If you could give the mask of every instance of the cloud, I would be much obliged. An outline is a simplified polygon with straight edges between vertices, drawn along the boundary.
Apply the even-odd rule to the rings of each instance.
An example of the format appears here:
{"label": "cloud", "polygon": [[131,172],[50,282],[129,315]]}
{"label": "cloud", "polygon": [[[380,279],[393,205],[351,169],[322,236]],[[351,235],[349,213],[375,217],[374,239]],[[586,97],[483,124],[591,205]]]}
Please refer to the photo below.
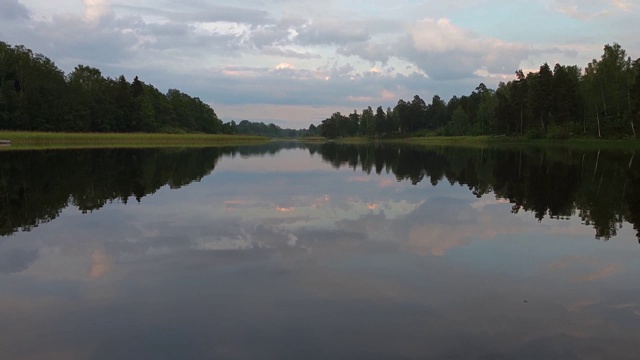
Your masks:
{"label": "cloud", "polygon": [[150,15],[158,17],[166,21],[174,22],[189,23],[197,22],[202,23],[212,23],[223,22],[254,25],[263,24],[271,22],[268,11],[234,6],[227,6],[219,4],[213,4],[209,3],[205,4],[198,2],[181,1],[175,5],[167,2],[164,7],[156,6],[142,6],[126,4],[119,4],[113,7],[125,9],[140,15]]}
{"label": "cloud", "polygon": [[528,46],[516,43],[506,42],[496,38],[485,36],[468,29],[457,26],[449,18],[425,18],[408,25],[405,34],[390,38],[365,40],[349,43],[336,49],[336,53],[348,56],[356,56],[373,63],[380,62],[385,64],[395,57],[414,65],[432,79],[440,81],[446,81],[469,78],[479,78],[478,74],[484,73],[488,76],[494,74],[508,74],[511,78],[514,71],[519,68],[521,62],[529,57],[532,53]]}
{"label": "cloud", "polygon": [[464,28],[459,27],[446,18],[436,19],[427,18],[420,21],[410,27],[408,35],[398,52],[398,56],[402,57],[414,63],[431,78],[438,80],[449,80],[468,77],[473,77],[477,70],[484,69],[491,73],[506,74],[511,74],[519,68],[520,62],[529,56],[530,52],[526,46],[520,44],[510,43],[494,38],[482,36]]}
{"label": "cloud", "polygon": [[85,8],[84,13],[84,17],[90,22],[97,22],[103,17],[109,14],[111,10],[110,7],[110,0],[82,0]]}
{"label": "cloud", "polygon": [[19,273],[29,268],[29,267],[38,257],[38,251],[29,249],[2,249],[0,252],[0,274],[9,275],[7,274]]}
{"label": "cloud", "polygon": [[627,0],[609,0],[614,6],[623,11],[628,12],[632,11],[637,5],[632,3]]}
{"label": "cloud", "polygon": [[261,53],[266,55],[289,58],[308,59],[318,59],[322,58],[320,54],[315,54],[309,51],[299,51],[283,47],[275,46],[266,46],[261,49]]}
{"label": "cloud", "polygon": [[110,256],[103,250],[98,249],[91,252],[91,266],[89,272],[89,278],[94,279],[98,279],[102,277],[111,269],[112,265],[112,261]]}
{"label": "cloud", "polygon": [[389,61],[390,57],[396,55],[396,50],[393,43],[389,42],[382,42],[371,40],[373,41],[349,43],[337,48],[335,53],[348,56],[357,56],[373,63],[377,62],[386,63]]}
{"label": "cloud", "polygon": [[458,27],[452,24],[450,20],[445,18],[437,19],[431,19],[427,18],[417,23],[409,30],[412,38],[414,47],[419,51],[441,53],[459,49],[477,51],[482,48],[482,44],[475,41],[477,36],[471,32]]}
{"label": "cloud", "polygon": [[296,29],[297,34],[294,38],[295,42],[304,45],[344,45],[353,42],[362,42],[370,39],[369,32],[363,27],[361,23],[355,22],[346,22],[339,20],[325,20],[323,21],[310,21]]}
{"label": "cloud", "polygon": [[575,281],[582,282],[590,282],[607,278],[621,271],[622,267],[617,264],[612,264],[604,267],[594,272],[576,277]]}
{"label": "cloud", "polygon": [[553,9],[558,12],[579,20],[592,20],[597,18],[613,16],[617,12],[621,11],[627,13],[632,11],[637,5],[625,0],[551,0],[549,6]]}
{"label": "cloud", "polygon": [[554,276],[563,275],[576,282],[592,282],[610,277],[618,273],[623,270],[621,264],[603,264],[600,258],[573,255],[563,257],[552,263],[547,266],[547,270]]}
{"label": "cloud", "polygon": [[21,3],[17,0],[0,0],[0,19],[6,21],[10,21],[14,20],[23,19],[21,20],[30,19],[29,10]]}

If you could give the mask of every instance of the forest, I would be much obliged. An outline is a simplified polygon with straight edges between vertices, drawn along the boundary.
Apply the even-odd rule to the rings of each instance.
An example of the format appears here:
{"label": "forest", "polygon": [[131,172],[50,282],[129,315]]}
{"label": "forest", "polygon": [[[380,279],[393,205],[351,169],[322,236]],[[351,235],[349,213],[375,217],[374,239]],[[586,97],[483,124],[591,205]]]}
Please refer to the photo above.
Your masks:
{"label": "forest", "polygon": [[557,64],[552,68],[545,62],[538,71],[525,74],[522,70],[515,71],[515,79],[506,83],[500,82],[496,90],[491,89],[481,82],[469,96],[453,96],[447,103],[436,94],[428,105],[418,94],[410,102],[400,99],[395,107],[384,109],[380,106],[374,111],[370,106],[359,113],[355,110],[347,115],[337,112],[317,125],[310,125],[310,133],[330,138],[355,137],[381,138],[432,135],[457,136],[482,135],[561,139],[576,137],[599,138],[636,138],[636,129],[640,115],[640,58],[633,61],[619,44],[605,45],[601,59],[595,59],[583,68]]}
{"label": "forest", "polygon": [[59,69],[52,60],[21,45],[13,46],[0,41],[0,130],[31,131],[117,133],[195,133],[257,135],[271,137],[300,137],[307,134],[308,130],[284,129],[272,123],[254,122],[246,120],[223,123],[212,108],[201,100],[176,89],[170,89],[164,94],[152,85],[143,82],[137,76],[130,82],[122,75],[116,78],[106,77],[96,68],[79,64],[69,75]]}
{"label": "forest", "polygon": [[78,132],[114,132],[215,133],[231,133],[232,129],[221,121],[211,107],[199,99],[175,89],[162,93],[152,85],[142,82],[137,76],[130,82],[122,75],[117,78],[104,77],[99,69],[83,65],[77,66],[67,75],[48,58],[21,45],[13,46],[0,41],[0,130]]}

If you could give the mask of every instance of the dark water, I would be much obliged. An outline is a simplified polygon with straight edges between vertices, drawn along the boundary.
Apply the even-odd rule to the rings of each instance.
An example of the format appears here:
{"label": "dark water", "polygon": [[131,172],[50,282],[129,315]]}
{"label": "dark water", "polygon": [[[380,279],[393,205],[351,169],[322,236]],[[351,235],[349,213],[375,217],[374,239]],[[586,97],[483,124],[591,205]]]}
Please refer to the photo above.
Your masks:
{"label": "dark water", "polygon": [[640,159],[632,152],[532,149],[487,149],[320,145],[275,143],[260,147],[132,150],[128,149],[0,152],[0,358],[11,359],[637,359],[640,334]]}

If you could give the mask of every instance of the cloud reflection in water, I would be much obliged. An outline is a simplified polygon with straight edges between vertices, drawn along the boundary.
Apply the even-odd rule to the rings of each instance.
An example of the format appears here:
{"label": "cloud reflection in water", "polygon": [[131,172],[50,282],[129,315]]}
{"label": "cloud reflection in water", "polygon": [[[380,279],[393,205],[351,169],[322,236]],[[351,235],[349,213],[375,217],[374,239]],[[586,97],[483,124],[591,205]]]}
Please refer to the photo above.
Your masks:
{"label": "cloud reflection in water", "polygon": [[[389,174],[354,177],[352,169],[334,170],[302,151],[288,153],[312,163],[310,171],[263,173],[251,176],[233,167],[246,159],[224,159],[210,176],[175,191],[165,186],[139,204],[112,203],[89,215],[65,208],[56,221],[3,239],[0,248],[2,264],[0,348],[7,349],[9,358],[193,358],[277,359],[529,358],[633,358],[640,328],[637,252],[634,241],[592,242],[592,230],[576,221],[539,222],[531,216],[509,214],[511,206],[488,195],[477,198],[463,187],[441,183],[435,187],[399,182]],[[260,159],[265,167],[280,161],[276,156]],[[633,241],[633,234],[623,229],[619,236]]]}

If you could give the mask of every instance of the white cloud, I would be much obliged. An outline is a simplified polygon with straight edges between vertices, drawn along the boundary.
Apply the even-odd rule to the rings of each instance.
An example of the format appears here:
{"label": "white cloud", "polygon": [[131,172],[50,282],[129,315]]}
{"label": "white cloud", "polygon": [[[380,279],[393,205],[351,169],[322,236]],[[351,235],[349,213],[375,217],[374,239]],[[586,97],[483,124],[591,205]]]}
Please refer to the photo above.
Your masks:
{"label": "white cloud", "polygon": [[88,21],[93,22],[97,22],[103,17],[110,13],[110,0],[82,0],[84,7],[84,16]]}
{"label": "white cloud", "polygon": [[459,77],[472,77],[480,70],[488,71],[488,73],[511,74],[518,69],[520,62],[527,58],[530,54],[528,47],[522,44],[508,43],[495,38],[481,36],[469,30],[456,26],[447,18],[435,19],[428,18],[415,23],[409,30],[409,40],[399,54],[416,64],[433,79],[446,80]]}
{"label": "white cloud", "polygon": [[412,26],[409,31],[415,48],[420,51],[441,53],[452,50],[475,51],[482,48],[483,44],[475,39],[477,36],[471,32],[458,27],[452,24],[450,20],[445,18],[437,19],[433,19],[427,18]]}

